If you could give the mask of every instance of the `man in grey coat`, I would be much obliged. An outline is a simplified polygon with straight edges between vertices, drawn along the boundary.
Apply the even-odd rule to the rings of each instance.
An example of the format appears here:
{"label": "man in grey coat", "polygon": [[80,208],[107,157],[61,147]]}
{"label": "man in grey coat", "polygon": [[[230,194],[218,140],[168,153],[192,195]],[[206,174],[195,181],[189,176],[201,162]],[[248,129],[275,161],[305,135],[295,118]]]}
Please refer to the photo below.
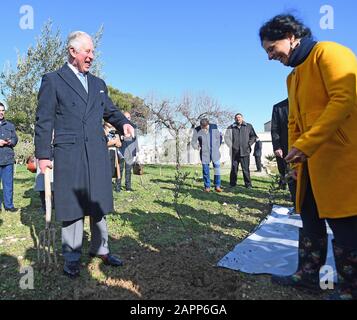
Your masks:
{"label": "man in grey coat", "polygon": [[191,144],[194,149],[200,149],[200,156],[202,164],[203,171],[204,189],[205,192],[210,192],[211,183],[210,180],[210,163],[213,162],[214,172],[214,180],[215,188],[216,192],[222,192],[221,186],[220,169],[220,153],[219,149],[222,142],[222,137],[220,133],[216,124],[210,124],[208,119],[201,119],[200,126],[194,129],[193,135],[192,139]]}
{"label": "man in grey coat", "polygon": [[111,181],[111,171],[105,136],[102,126],[103,119],[111,124],[121,133],[128,136],[135,134],[131,124],[110,100],[107,87],[104,81],[89,73],[94,57],[94,47],[91,37],[86,33],[78,31],[70,34],[68,40],[68,62],[61,69],[43,76],[38,98],[38,108],[36,114],[35,141],[36,154],[42,174],[47,167],[51,167],[51,154],[52,133],[54,132],[53,144],[54,154],[54,191],[56,219],[62,222],[62,249],[65,262],[64,267],[64,274],[72,278],[77,277],[80,272],[80,260],[83,236],[84,216],[90,216],[91,238],[90,257],[98,256],[106,265],[119,266],[123,264],[121,260],[109,252],[108,239],[108,234],[105,215],[113,210],[113,199]]}

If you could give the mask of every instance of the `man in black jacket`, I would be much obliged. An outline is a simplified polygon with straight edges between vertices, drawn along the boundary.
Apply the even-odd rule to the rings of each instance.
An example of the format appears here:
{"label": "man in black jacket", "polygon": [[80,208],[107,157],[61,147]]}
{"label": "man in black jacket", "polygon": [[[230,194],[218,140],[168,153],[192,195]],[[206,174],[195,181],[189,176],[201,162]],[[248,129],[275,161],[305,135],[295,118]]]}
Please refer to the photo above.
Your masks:
{"label": "man in black jacket", "polygon": [[253,155],[255,158],[256,168],[257,168],[256,172],[262,172],[262,164],[261,160],[262,154],[262,141],[258,138],[257,137],[254,147],[254,151]]}
{"label": "man in black jacket", "polygon": [[256,140],[257,136],[252,125],[244,121],[242,114],[238,113],[235,117],[235,123],[228,127],[225,134],[225,141],[227,145],[230,149],[232,164],[230,176],[230,186],[232,187],[236,186],[237,180],[237,175],[239,163],[241,164],[245,186],[247,188],[252,188],[252,186],[249,169],[250,161],[251,146],[253,145]]}
{"label": "man in black jacket", "polygon": [[[286,163],[284,159],[288,153],[288,119],[289,109],[288,98],[274,105],[273,108],[271,126],[271,132],[273,148],[277,161],[278,169],[281,177],[280,180],[280,189],[286,189],[286,179],[284,178],[288,171]],[[292,178],[288,180],[288,185],[291,196],[292,201],[295,207],[296,181]]]}
{"label": "man in black jacket", "polygon": [[[0,101],[0,179],[2,182],[3,190],[4,206],[6,211],[14,212],[18,210],[14,207],[13,200],[13,187],[14,165],[14,152],[13,148],[17,145],[18,139],[16,134],[15,127],[11,122],[5,120],[5,106]],[[1,199],[0,202],[1,205]]]}

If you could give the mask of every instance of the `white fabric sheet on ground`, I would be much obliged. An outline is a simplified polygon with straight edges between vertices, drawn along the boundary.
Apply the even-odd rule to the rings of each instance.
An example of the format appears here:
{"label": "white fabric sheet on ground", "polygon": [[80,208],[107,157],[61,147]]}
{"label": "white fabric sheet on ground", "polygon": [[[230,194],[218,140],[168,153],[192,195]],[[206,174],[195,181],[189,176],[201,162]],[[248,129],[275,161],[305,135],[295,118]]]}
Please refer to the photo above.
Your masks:
{"label": "white fabric sheet on ground", "polygon": [[[218,266],[252,274],[263,274],[286,275],[292,274],[296,271],[298,262],[298,240],[299,228],[303,225],[300,216],[296,214],[290,215],[289,213],[292,208],[287,208],[278,206],[274,206],[270,215],[256,228],[252,234],[240,243],[218,263]],[[332,267],[336,276],[336,274],[331,242],[332,236],[332,230],[327,226],[329,236],[328,255],[326,265]]]}

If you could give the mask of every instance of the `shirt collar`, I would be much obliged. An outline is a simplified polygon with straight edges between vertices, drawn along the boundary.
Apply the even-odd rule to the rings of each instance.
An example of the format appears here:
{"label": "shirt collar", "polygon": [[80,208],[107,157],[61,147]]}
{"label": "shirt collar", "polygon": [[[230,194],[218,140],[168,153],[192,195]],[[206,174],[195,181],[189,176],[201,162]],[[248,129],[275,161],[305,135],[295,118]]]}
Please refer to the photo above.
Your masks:
{"label": "shirt collar", "polygon": [[70,69],[74,72],[77,77],[81,74],[84,76],[86,76],[86,74],[81,73],[77,68],[70,63],[69,62],[67,63]]}

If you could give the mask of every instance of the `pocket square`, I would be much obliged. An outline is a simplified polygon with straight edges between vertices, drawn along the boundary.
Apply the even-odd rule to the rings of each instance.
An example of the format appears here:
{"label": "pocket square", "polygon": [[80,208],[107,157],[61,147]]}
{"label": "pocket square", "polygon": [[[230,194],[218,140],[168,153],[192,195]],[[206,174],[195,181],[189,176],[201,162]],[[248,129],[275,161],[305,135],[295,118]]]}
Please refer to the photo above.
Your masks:
{"label": "pocket square", "polygon": [[104,93],[104,90],[100,90],[100,93]]}

